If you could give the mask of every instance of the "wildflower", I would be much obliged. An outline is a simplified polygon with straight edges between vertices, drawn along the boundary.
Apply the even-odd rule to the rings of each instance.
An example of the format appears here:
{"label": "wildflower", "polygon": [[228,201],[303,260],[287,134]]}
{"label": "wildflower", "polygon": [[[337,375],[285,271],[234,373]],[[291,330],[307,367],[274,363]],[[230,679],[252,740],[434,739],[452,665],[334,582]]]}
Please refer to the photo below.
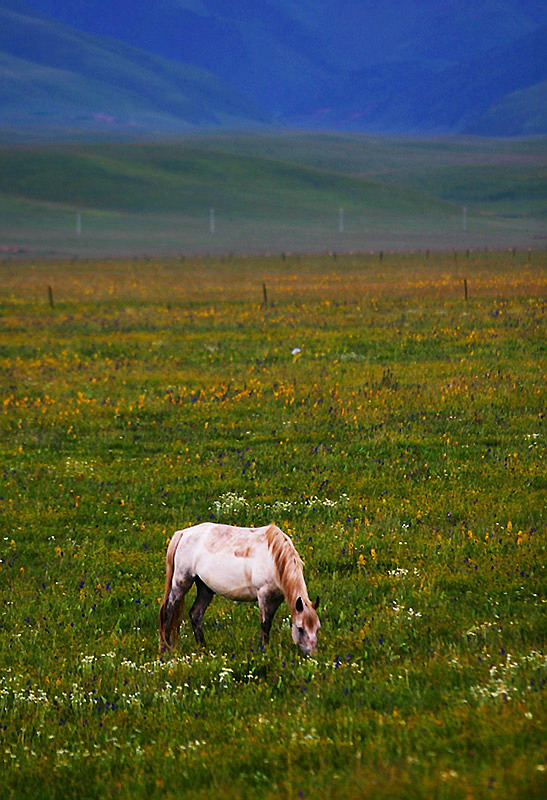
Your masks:
{"label": "wildflower", "polygon": [[231,515],[240,512],[249,507],[249,505],[244,492],[242,496],[232,492],[229,492],[222,495],[216,500],[214,501],[210,510],[214,512],[216,518],[226,517],[227,518]]}

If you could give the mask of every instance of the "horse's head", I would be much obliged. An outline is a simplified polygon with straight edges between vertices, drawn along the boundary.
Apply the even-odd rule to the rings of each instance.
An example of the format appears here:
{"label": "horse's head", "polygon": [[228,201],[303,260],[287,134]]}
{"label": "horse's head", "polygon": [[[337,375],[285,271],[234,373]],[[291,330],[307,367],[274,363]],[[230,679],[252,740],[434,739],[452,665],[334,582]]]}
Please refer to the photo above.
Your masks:
{"label": "horse's head", "polygon": [[300,647],[305,656],[309,656],[317,647],[317,635],[321,625],[316,610],[319,604],[319,598],[313,603],[305,601],[300,597],[298,597],[292,619],[292,636],[294,643]]}

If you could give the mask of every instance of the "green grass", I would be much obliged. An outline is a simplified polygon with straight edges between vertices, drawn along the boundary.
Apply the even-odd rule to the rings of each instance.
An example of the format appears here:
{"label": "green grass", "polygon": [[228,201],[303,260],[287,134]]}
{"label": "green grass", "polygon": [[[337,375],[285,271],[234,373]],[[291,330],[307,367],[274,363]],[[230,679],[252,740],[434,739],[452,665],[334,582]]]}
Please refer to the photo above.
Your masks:
{"label": "green grass", "polygon": [[45,148],[38,152],[28,148],[0,150],[0,192],[35,200],[122,211],[195,213],[198,208],[206,210],[218,199],[229,215],[271,216],[283,210],[289,215],[304,210],[311,214],[323,210],[330,203],[335,210],[345,201],[349,210],[374,208],[394,214],[452,213],[451,206],[400,188],[394,188],[372,181],[263,158],[203,151],[185,146],[133,146],[94,148],[95,152],[70,151]]}
{"label": "green grass", "polygon": [[[358,135],[294,134],[214,135],[154,144],[51,145],[0,148],[0,246],[26,251],[29,255],[51,253],[86,257],[110,255],[233,253],[360,251],[378,250],[500,248],[510,247],[539,249],[545,235],[545,139],[522,142],[386,139]],[[82,234],[76,235],[75,214],[82,213]],[[215,209],[215,232],[210,233],[209,209]],[[467,226],[463,231],[463,205],[467,207]],[[344,216],[340,232],[340,208]]]}
{"label": "green grass", "polygon": [[531,217],[545,218],[545,189],[547,181],[547,149],[545,137],[512,140],[462,137],[414,138],[363,135],[347,133],[302,133],[289,132],[280,134],[246,135],[235,136],[220,134],[188,140],[198,146],[230,153],[262,156],[349,175],[370,178],[390,185],[403,186],[459,205],[466,204],[475,209],[494,213],[515,212],[513,202],[519,203],[519,212]]}
{"label": "green grass", "polygon": [[[0,495],[0,792],[3,798],[117,797],[388,798],[540,797],[545,787],[545,581],[544,482],[545,257],[493,253],[469,256],[469,301],[462,298],[462,265],[437,252],[428,259],[415,255],[293,258],[168,260],[1,264],[1,447]],[[291,641],[285,607],[279,611],[268,650],[260,651],[257,609],[215,598],[205,618],[206,649],[198,653],[186,627],[177,653],[159,657],[156,626],[167,540],[175,529],[212,517],[251,525],[275,521],[290,534],[303,558],[310,594],[321,596],[322,639],[315,659],[302,659]],[[262,282],[267,284],[269,307],[262,307]],[[47,285],[53,286],[54,308],[48,305]]]}

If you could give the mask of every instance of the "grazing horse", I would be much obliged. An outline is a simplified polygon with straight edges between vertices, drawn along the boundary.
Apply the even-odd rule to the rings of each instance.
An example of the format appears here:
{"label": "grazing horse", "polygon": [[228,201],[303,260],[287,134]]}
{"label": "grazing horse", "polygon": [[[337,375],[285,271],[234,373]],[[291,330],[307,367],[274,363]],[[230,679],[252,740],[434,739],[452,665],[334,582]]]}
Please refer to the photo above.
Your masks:
{"label": "grazing horse", "polygon": [[268,643],[273,617],[284,598],[292,613],[292,639],[307,656],[316,649],[320,624],[316,611],[319,604],[310,602],[303,575],[303,564],[290,538],[274,525],[257,528],[244,528],[206,522],[177,532],[172,537],[166,553],[166,588],[159,616],[160,643],[162,650],[177,646],[185,596],[195,582],[197,589],[196,599],[190,611],[190,618],[197,643],[202,646],[205,642],[202,627],[203,616],[215,593],[236,601],[258,601],[261,618],[261,643]]}

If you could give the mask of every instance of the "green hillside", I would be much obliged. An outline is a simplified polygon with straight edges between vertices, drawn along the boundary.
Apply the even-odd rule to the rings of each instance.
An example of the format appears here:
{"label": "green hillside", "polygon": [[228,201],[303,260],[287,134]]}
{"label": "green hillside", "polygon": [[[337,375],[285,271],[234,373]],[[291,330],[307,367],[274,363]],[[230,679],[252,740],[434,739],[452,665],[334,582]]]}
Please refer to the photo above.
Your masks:
{"label": "green hillside", "polygon": [[437,249],[481,247],[539,247],[545,235],[545,142],[505,143],[444,140],[385,140],[355,135],[280,134],[256,136],[214,135],[165,143],[0,147],[0,247],[31,251],[98,254],[265,252],[271,250],[315,251],[426,248]]}
{"label": "green hillside", "polygon": [[464,137],[440,137],[430,138],[377,136],[352,133],[285,133],[242,134],[237,136],[221,133],[188,139],[201,147],[230,153],[255,155],[371,180],[408,189],[456,204],[469,206],[485,213],[540,217],[547,217],[547,139],[543,137],[511,140]]}
{"label": "green hillside", "polygon": [[123,135],[162,130],[179,131],[187,127],[255,122],[264,120],[262,112],[221,80],[204,70],[165,59],[110,39],[95,37],[53,21],[7,8],[0,8],[0,127],[6,131],[4,137],[9,138],[9,130],[20,130],[23,138],[38,130],[42,137],[62,135],[80,129],[94,131],[102,129]]}
{"label": "green hillside", "polygon": [[292,214],[315,213],[329,207],[359,208],[377,214],[452,213],[451,206],[410,190],[316,168],[291,164],[277,160],[204,150],[182,145],[152,145],[108,146],[85,149],[23,148],[5,148],[0,150],[0,193],[30,199],[113,211],[168,212],[195,213],[214,204],[233,216],[244,214],[260,218],[279,211]]}
{"label": "green hillside", "polygon": [[535,86],[518,91],[505,96],[490,107],[469,129],[470,133],[489,136],[503,135],[508,136],[534,136],[541,135],[547,128],[547,81],[543,81]]}

